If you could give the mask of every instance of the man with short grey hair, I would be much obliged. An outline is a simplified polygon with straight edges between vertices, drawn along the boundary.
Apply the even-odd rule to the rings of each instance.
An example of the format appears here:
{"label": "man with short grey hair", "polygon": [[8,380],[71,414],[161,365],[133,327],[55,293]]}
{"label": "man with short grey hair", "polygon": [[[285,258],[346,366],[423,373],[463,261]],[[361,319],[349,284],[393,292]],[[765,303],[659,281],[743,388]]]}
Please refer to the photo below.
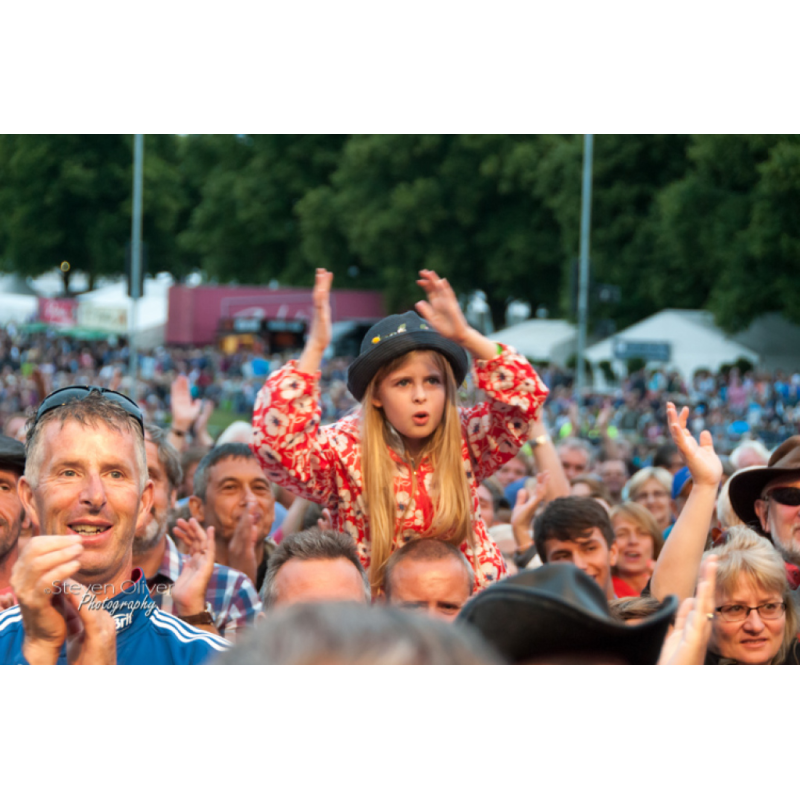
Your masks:
{"label": "man with short grey hair", "polygon": [[297,603],[346,602],[371,603],[371,593],[369,580],[358,556],[353,540],[347,535],[321,529],[317,526],[286,537],[271,555],[261,595],[265,610]]}
{"label": "man with short grey hair", "polygon": [[217,563],[234,568],[244,573],[258,589],[262,585],[267,566],[268,559],[265,541],[271,530],[275,512],[275,499],[268,479],[250,448],[243,443],[230,443],[214,448],[202,459],[195,472],[193,494],[189,499],[190,514],[205,528],[214,530]]}
{"label": "man with short grey hair", "polygon": [[143,419],[139,407],[126,396],[102,388],[77,386],[56,391],[44,399],[28,432],[28,459],[18,489],[24,509],[42,534],[33,538],[17,559],[10,582],[20,604],[0,614],[0,664],[200,664],[230,645],[222,638],[202,632],[155,607],[140,570],[133,568],[132,545],[137,525],[144,523],[152,503],[154,488],[147,475]]}

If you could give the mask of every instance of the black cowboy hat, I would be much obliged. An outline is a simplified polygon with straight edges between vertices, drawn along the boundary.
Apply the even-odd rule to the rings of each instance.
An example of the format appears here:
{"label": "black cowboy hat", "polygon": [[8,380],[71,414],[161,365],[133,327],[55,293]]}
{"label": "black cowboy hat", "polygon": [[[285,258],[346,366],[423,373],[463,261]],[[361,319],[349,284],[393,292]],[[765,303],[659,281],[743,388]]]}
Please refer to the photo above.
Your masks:
{"label": "black cowboy hat", "polygon": [[738,517],[746,524],[761,530],[760,522],[755,511],[755,501],[761,498],[764,488],[774,479],[790,473],[800,473],[800,436],[793,436],[782,443],[772,454],[766,467],[736,472],[730,480],[729,493],[732,508]]}
{"label": "black cowboy hat", "polygon": [[549,564],[535,570],[525,570],[514,576],[492,585],[470,600],[460,612],[458,619],[470,623],[513,665],[571,652],[613,654],[632,664],[656,664],[665,638],[679,604],[674,596],[667,597],[660,609],[637,625],[624,625],[611,617],[604,592],[592,578],[570,564]]}
{"label": "black cowboy hat", "polygon": [[348,369],[347,382],[348,389],[356,400],[361,402],[369,383],[381,367],[398,357],[415,350],[434,350],[446,357],[451,364],[457,385],[461,384],[466,376],[469,366],[467,354],[464,349],[439,333],[414,311],[399,315],[391,315],[369,329],[362,342],[360,353]]}

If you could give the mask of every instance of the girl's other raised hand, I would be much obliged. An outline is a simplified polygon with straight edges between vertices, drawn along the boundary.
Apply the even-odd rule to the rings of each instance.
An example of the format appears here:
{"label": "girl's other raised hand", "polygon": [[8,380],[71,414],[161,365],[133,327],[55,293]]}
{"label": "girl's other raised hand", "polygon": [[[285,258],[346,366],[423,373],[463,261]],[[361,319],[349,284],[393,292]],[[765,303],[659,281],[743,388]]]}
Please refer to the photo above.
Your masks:
{"label": "girl's other raised hand", "polygon": [[448,281],[439,277],[433,270],[421,270],[418,284],[426,293],[428,301],[419,301],[415,307],[418,313],[442,335],[460,345],[464,344],[471,329],[459,305],[455,294]]}

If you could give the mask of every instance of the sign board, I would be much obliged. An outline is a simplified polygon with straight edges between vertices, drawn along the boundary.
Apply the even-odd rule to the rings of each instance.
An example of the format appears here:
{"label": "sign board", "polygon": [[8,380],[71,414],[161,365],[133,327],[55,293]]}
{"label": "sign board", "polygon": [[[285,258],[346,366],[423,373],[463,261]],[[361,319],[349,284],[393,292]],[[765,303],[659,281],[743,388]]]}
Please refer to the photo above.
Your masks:
{"label": "sign board", "polygon": [[39,298],[38,318],[40,322],[56,326],[73,327],[77,324],[76,313],[78,306],[78,302],[73,299],[61,299]]}
{"label": "sign board", "polygon": [[83,304],[78,307],[78,321],[80,326],[111,333],[124,334],[128,333],[128,313],[126,308],[112,308]]}
{"label": "sign board", "polygon": [[647,341],[626,341],[618,339],[614,341],[613,353],[615,359],[624,360],[635,358],[640,358],[647,362],[653,361],[660,362],[667,362],[671,361],[671,345],[669,342]]}

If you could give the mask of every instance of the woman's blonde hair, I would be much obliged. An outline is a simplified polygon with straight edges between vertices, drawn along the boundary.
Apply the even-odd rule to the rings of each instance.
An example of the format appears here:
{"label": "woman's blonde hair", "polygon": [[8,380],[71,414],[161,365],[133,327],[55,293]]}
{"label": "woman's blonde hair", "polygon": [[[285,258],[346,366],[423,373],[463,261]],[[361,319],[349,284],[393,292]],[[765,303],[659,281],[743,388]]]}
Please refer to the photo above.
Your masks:
{"label": "woman's blonde hair", "polygon": [[614,520],[621,516],[626,517],[630,520],[653,540],[653,560],[657,559],[664,545],[663,535],[654,517],[644,506],[629,500],[612,508],[609,514],[613,527]]}
{"label": "woman's blonde hair", "polygon": [[[388,374],[402,366],[415,350],[384,365],[369,383],[362,402],[361,464],[371,546],[370,579],[374,593],[381,587],[385,565],[392,552],[394,537],[399,525],[413,510],[417,478],[416,471],[412,467],[410,501],[398,520],[394,483],[398,467],[389,454],[389,447],[397,445],[392,440],[392,431],[383,410],[373,405],[380,383]],[[445,357],[434,351],[423,351],[429,354],[444,377],[446,399],[442,419],[420,455],[428,455],[433,466],[431,500],[434,510],[432,524],[427,534],[457,546],[466,541],[475,542],[472,527],[472,495],[465,471],[462,456],[463,441],[457,403],[457,388],[451,366]]]}
{"label": "woman's blonde hair", "polygon": [[783,662],[798,633],[798,613],[793,600],[783,560],[769,541],[744,525],[728,529],[726,544],[713,548],[704,555],[704,559],[714,554],[719,558],[716,579],[716,592],[730,595],[734,592],[741,577],[767,592],[779,594],[786,605],[786,622],[782,646],[770,663],[779,664]]}

